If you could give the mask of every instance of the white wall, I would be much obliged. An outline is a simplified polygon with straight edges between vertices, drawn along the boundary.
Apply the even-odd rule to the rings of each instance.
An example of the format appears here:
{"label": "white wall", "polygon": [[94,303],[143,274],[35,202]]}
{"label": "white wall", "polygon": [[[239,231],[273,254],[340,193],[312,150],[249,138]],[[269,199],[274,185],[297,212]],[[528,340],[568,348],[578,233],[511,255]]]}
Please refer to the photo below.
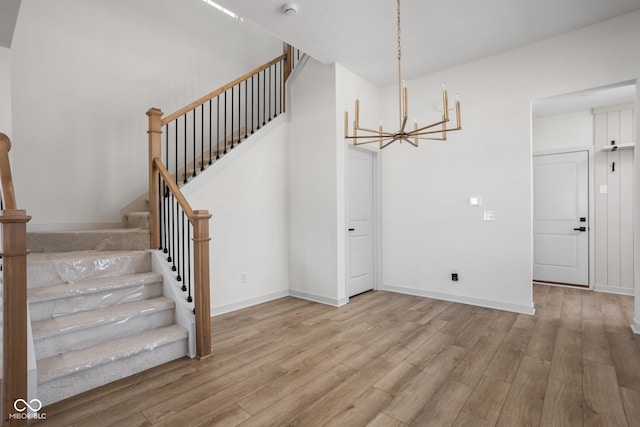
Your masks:
{"label": "white wall", "polygon": [[558,115],[546,116],[533,118],[532,129],[532,148],[534,152],[538,151],[560,149],[578,147],[592,146],[594,142],[593,128],[594,124],[593,115],[591,110],[581,111]]}
{"label": "white wall", "polygon": [[338,181],[335,109],[336,102],[335,81],[335,65],[327,66],[310,59],[291,84],[291,121],[289,127],[289,271],[290,291],[293,295],[339,306],[345,302],[339,299],[338,283],[339,279],[337,253],[338,208],[337,191]]}
{"label": "white wall", "polygon": [[[433,142],[418,149],[406,146],[391,147],[383,152],[383,241],[385,286],[414,293],[437,296],[526,312],[532,309],[531,264],[531,121],[530,104],[532,100],[638,78],[640,74],[640,53],[635,45],[640,36],[640,13],[633,13],[587,28],[421,78],[409,81],[410,114],[424,111],[426,115],[416,114],[419,120],[436,119],[433,105],[438,101],[440,84],[444,80],[452,92],[460,92],[463,114],[463,131],[451,135],[448,143]],[[393,118],[397,109],[395,88],[391,87],[382,92],[386,118]],[[483,207],[473,208],[466,204],[470,196],[482,196]],[[495,211],[495,222],[483,222],[483,210]],[[454,284],[449,277],[454,268],[460,274],[460,281]]]}
{"label": "white wall", "polygon": [[12,127],[11,120],[12,116],[11,109],[11,74],[10,70],[11,62],[11,53],[10,49],[4,47],[0,47],[0,133],[3,133],[12,138]]}
{"label": "white wall", "polygon": [[145,112],[151,107],[158,107],[168,114],[280,54],[282,50],[281,42],[246,22],[240,22],[221,13],[200,0],[57,0],[23,0],[12,45],[13,129],[15,150],[13,154],[16,191],[23,207],[33,216],[30,226],[43,225],[62,228],[70,224],[107,223],[120,220],[120,209],[145,191],[147,178],[147,141]]}
{"label": "white wall", "polygon": [[[337,161],[337,196],[338,208],[337,235],[338,284],[339,298],[347,298],[346,292],[348,269],[346,263],[348,247],[347,214],[347,186],[345,174],[349,167],[348,162],[348,145],[353,141],[345,142],[344,117],[345,110],[349,113],[349,134],[353,135],[353,122],[355,118],[355,98],[360,99],[360,126],[377,128],[381,115],[381,89],[340,65],[336,64],[336,125]],[[377,282],[382,278],[378,264],[380,254],[378,245],[376,241],[378,250],[374,255],[374,277]],[[378,146],[373,143],[359,146],[374,151],[379,151]],[[376,200],[376,206],[374,210],[378,208],[379,200]],[[374,283],[375,288],[379,287],[380,283]],[[379,164],[374,166],[379,169]]]}
{"label": "white wall", "polygon": [[290,225],[289,229],[290,253],[290,291],[292,295],[338,306],[347,302],[346,291],[346,208],[345,163],[347,147],[344,138],[344,110],[350,111],[350,122],[354,117],[354,102],[358,93],[361,101],[361,120],[378,119],[380,108],[380,89],[338,64],[327,66],[311,59],[294,79],[291,88],[291,117],[289,139],[289,187]]}
{"label": "white wall", "polygon": [[[287,185],[288,171],[287,137],[288,125],[284,120],[284,116],[280,116],[257,134],[239,145],[196,179],[183,187],[183,193],[188,199],[193,209],[207,210],[213,215],[210,221],[211,301],[212,315],[222,313],[288,295],[289,284],[288,273],[288,203]],[[247,283],[242,283],[242,273],[247,273]]]}

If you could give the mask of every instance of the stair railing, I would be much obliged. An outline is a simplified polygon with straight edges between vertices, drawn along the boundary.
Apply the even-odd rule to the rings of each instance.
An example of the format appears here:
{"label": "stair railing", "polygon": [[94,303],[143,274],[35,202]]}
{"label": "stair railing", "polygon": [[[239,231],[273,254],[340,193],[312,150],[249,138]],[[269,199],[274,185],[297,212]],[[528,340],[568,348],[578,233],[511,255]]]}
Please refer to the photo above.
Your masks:
{"label": "stair railing", "polygon": [[3,295],[3,368],[2,390],[3,426],[26,425],[26,420],[17,416],[14,404],[18,399],[27,400],[27,249],[26,224],[31,218],[25,211],[17,208],[8,153],[11,147],[10,139],[4,134],[0,133],[0,186],[2,193],[1,197],[3,209],[0,221],[2,225]]}
{"label": "stair railing", "polygon": [[186,295],[187,301],[195,304],[196,328],[196,354],[201,358],[211,354],[210,318],[209,241],[208,221],[211,216],[207,210],[193,210],[180,191],[179,185],[185,184],[269,122],[285,111],[285,82],[301,58],[301,52],[285,43],[283,54],[173,113],[164,117],[161,110],[153,108],[146,113],[149,118],[149,181],[150,245],[163,251]]}
{"label": "stair railing", "polygon": [[163,250],[177,275],[176,279],[183,284],[181,289],[187,293],[187,301],[194,303],[196,343],[196,356],[201,359],[211,355],[210,295],[209,242],[209,220],[211,216],[207,210],[193,210],[185,198],[169,172],[161,161],[161,121],[162,111],[152,108],[147,113],[149,120],[149,183],[150,231],[151,247]]}

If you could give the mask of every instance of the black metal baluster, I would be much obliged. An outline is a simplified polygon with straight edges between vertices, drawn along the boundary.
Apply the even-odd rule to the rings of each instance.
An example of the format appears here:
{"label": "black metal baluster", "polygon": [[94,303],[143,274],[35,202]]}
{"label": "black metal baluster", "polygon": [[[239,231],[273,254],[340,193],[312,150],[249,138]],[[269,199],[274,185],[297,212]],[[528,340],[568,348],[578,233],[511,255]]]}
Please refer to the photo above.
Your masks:
{"label": "black metal baluster", "polygon": [[201,162],[201,171],[204,171],[205,168],[204,165],[204,117],[204,104],[200,106],[201,110],[201,156],[200,154]]}
{"label": "black metal baluster", "polygon": [[272,90],[271,85],[272,67],[269,67],[269,79],[268,77],[269,83],[269,108],[268,121],[271,121],[272,117],[271,108]]}
{"label": "black metal baluster", "polygon": [[239,82],[238,87],[238,141],[238,145],[241,141],[241,91],[241,85]]}
{"label": "black metal baluster", "polygon": [[266,125],[266,80],[265,82],[266,76],[266,71],[264,70],[262,71],[263,75],[263,121],[262,126]]}
{"label": "black metal baluster", "polygon": [[181,210],[178,202],[176,200],[175,205],[176,205],[175,214],[174,226],[176,229],[176,249],[175,258],[177,258],[177,274],[176,281],[182,281],[181,272],[180,245],[180,241],[182,240],[182,236],[180,232],[180,226],[179,222],[180,214]]}
{"label": "black metal baluster", "polygon": [[258,130],[261,128],[260,115],[260,104],[261,106],[260,97],[260,78],[261,74],[259,72],[257,75],[257,103],[256,107],[257,125],[256,130]]}
{"label": "black metal baluster", "polygon": [[163,229],[162,225],[163,219],[163,212],[162,208],[163,200],[163,189],[161,176],[158,171],[158,197],[157,202],[158,216],[159,220],[157,225],[156,225],[159,232],[160,233],[159,238],[159,245],[158,250],[163,250],[163,243],[162,245],[163,238]]}
{"label": "black metal baluster", "polygon": [[178,136],[178,131],[179,119],[176,119],[175,122],[175,174],[175,180],[176,184],[179,180],[178,169],[178,155],[179,151]]}
{"label": "black metal baluster", "polygon": [[170,220],[171,226],[171,253],[172,257],[169,257],[168,261],[172,263],[172,271],[177,271],[176,262],[176,242],[177,240],[175,222],[176,224],[176,214],[173,208],[175,201],[175,197],[173,193],[171,193],[170,201],[171,221]]}
{"label": "black metal baluster", "polygon": [[[183,274],[181,278],[180,272],[184,273],[184,212],[181,208],[180,210],[180,219],[178,223],[178,228],[179,242],[180,246],[178,249],[178,276],[177,280],[182,282],[182,278],[185,275]],[[186,291],[186,286],[183,281],[182,291]],[[179,206],[176,207],[179,208]]]}
{"label": "black metal baluster", "polygon": [[227,152],[227,91],[225,91],[224,94],[224,133],[223,137],[224,141],[224,154],[228,153]]}
{"label": "black metal baluster", "polygon": [[254,132],[255,127],[254,122],[254,111],[255,107],[254,96],[255,91],[254,78],[255,75],[252,75],[251,79],[252,83],[252,98],[251,96],[252,101],[252,105],[251,112],[252,112],[251,117],[251,134],[255,133]]}
{"label": "black metal baluster", "polygon": [[164,163],[168,168],[169,166],[169,157],[168,159],[169,153],[169,126],[168,122],[165,126],[164,136],[165,140],[165,159]]}
{"label": "black metal baluster", "polygon": [[247,116],[248,110],[248,79],[244,81],[245,85],[245,133],[244,138],[247,139],[248,135],[248,130],[247,132],[248,124],[248,114]]}
{"label": "black metal baluster", "polygon": [[280,97],[280,107],[279,109],[280,115],[283,111],[283,98],[284,92],[283,87],[284,89],[283,70],[283,63],[282,61],[278,64],[280,64],[280,75],[279,79],[280,87],[279,93]]}
{"label": "black metal baluster", "polygon": [[220,106],[220,97],[218,96],[216,97],[217,101],[217,130],[216,135],[217,133],[217,137],[216,146],[217,144],[216,160],[220,158]]}
{"label": "black metal baluster", "polygon": [[187,148],[187,114],[186,112],[183,116],[184,122],[184,157],[183,162],[184,160],[184,165],[183,169],[184,179],[183,183],[185,184],[188,182],[187,173]]}
{"label": "black metal baluster", "polygon": [[209,105],[209,121],[208,119],[209,127],[209,161],[208,165],[210,166],[212,163],[212,100],[210,99],[208,103]]}
{"label": "black metal baluster", "polygon": [[193,170],[192,177],[196,177],[197,176],[196,172],[197,168],[196,161],[196,108],[192,110],[193,114],[192,115],[193,121],[192,125],[193,129]]}
{"label": "black metal baluster", "polygon": [[164,247],[164,253],[167,254],[168,250],[167,248],[169,243],[168,239],[169,227],[168,217],[169,213],[168,204],[168,188],[164,179],[162,181],[164,193],[163,201],[164,207],[163,206],[164,214],[164,227],[165,231],[164,236],[165,240]]}
{"label": "black metal baluster", "polygon": [[191,303],[193,300],[191,290],[192,281],[191,266],[191,244],[190,246],[191,238],[191,227],[189,222],[187,222],[187,238],[185,243],[187,246],[187,257],[186,264],[188,267],[187,271],[188,273],[187,283],[188,285],[188,293],[187,302]]}
{"label": "black metal baluster", "polygon": [[235,95],[234,94],[236,86],[232,86],[231,89],[231,148],[233,148],[233,128],[234,130],[233,123],[233,116],[235,112],[235,110],[233,107],[233,103],[235,99]]}

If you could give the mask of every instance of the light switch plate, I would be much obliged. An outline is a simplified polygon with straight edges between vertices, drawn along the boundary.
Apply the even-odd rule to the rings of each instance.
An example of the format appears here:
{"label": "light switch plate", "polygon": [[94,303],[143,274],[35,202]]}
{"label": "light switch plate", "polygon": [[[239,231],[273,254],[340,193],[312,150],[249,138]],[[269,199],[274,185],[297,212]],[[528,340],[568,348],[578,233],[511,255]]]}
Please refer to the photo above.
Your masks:
{"label": "light switch plate", "polygon": [[608,187],[605,183],[604,185],[600,185],[600,186],[599,190],[600,194],[607,194],[608,192]]}
{"label": "light switch plate", "polygon": [[493,211],[484,211],[483,214],[483,220],[486,221],[495,221],[495,212]]}
{"label": "light switch plate", "polygon": [[469,206],[476,207],[480,206],[481,204],[481,198],[476,196],[473,196],[469,198]]}

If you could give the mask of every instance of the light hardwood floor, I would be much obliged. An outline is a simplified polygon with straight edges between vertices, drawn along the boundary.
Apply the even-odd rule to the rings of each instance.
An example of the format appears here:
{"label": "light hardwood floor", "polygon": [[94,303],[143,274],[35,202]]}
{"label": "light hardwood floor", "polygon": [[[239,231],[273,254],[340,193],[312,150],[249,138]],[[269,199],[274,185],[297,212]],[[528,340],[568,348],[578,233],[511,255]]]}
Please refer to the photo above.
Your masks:
{"label": "light hardwood floor", "polygon": [[47,420],[36,423],[43,426],[266,426],[495,426],[640,426],[640,339],[632,334],[629,327],[633,313],[633,298],[564,288],[535,285],[533,294],[538,314],[531,316],[387,292],[371,292],[357,297],[344,307],[334,308],[289,297],[213,318],[214,357],[204,361],[181,359],[44,408]]}

